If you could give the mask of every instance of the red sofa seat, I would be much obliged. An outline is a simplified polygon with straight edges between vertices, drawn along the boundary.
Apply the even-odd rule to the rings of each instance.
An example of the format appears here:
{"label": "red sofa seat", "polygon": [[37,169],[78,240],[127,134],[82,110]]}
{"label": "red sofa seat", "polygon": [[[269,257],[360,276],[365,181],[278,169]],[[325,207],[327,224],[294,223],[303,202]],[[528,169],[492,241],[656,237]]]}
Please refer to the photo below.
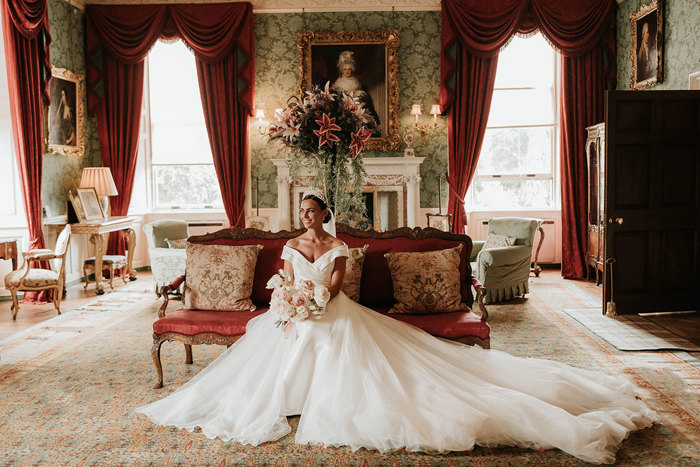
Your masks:
{"label": "red sofa seat", "polygon": [[480,316],[470,311],[466,312],[439,313],[433,314],[404,314],[388,313],[388,310],[375,310],[388,316],[421,329],[435,336],[454,340],[469,337],[476,337],[483,340],[487,340],[490,335],[490,327],[488,323],[482,320]]}
{"label": "red sofa seat", "polygon": [[208,333],[216,334],[222,336],[239,336],[245,333],[247,324],[251,319],[265,312],[267,308],[251,311],[228,312],[182,309],[172,312],[157,320],[153,325],[154,333],[160,335],[168,333],[175,333],[180,335],[191,336]]}

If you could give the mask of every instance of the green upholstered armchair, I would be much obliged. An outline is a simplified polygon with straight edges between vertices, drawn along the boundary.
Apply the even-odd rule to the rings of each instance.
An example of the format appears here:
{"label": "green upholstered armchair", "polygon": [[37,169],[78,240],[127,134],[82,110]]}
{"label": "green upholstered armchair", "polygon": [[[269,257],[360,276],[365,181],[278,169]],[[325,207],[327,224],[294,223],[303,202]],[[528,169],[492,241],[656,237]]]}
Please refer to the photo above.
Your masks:
{"label": "green upholstered armchair", "polygon": [[186,250],[182,248],[170,248],[166,240],[179,240],[188,237],[188,224],[185,220],[169,219],[162,219],[144,225],[143,229],[148,241],[148,250],[151,270],[154,278],[156,295],[160,296],[161,287],[169,284],[179,277],[185,274],[186,256]]}
{"label": "green upholstered armchair", "polygon": [[484,249],[484,241],[474,241],[470,260],[473,271],[476,277],[483,285],[486,291],[484,303],[493,303],[509,300],[517,296],[523,296],[529,292],[528,283],[529,278],[534,236],[538,226],[538,221],[534,219],[510,217],[489,219],[488,233],[507,236],[516,238],[513,246]]}

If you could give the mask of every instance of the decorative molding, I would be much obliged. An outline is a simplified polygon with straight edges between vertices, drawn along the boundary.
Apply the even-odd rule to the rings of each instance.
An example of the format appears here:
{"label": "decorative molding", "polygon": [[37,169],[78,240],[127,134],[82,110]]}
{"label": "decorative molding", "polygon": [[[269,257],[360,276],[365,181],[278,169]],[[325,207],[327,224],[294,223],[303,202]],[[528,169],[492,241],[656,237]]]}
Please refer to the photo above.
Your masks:
{"label": "decorative molding", "polygon": [[[307,0],[250,0],[253,5],[253,13],[260,13],[344,12],[361,11],[440,11],[440,0],[416,0],[412,1],[382,0],[347,0],[340,2],[333,0],[320,0],[312,3]],[[84,9],[86,4],[159,4],[165,2],[162,0],[64,0],[77,8]],[[167,0],[170,4],[183,3],[225,3],[230,0]]]}

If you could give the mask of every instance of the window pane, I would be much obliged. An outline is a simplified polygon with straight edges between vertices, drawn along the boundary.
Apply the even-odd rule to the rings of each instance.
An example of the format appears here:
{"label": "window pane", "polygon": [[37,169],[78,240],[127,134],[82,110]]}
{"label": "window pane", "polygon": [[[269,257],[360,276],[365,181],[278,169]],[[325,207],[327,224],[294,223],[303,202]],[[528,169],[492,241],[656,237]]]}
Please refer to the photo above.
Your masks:
{"label": "window pane", "polygon": [[472,187],[474,199],[474,206],[469,206],[470,209],[508,209],[548,208],[553,204],[552,195],[553,191],[552,180],[475,180]]}
{"label": "window pane", "polygon": [[223,207],[219,185],[213,165],[188,165],[184,166],[153,166],[153,174],[155,182],[156,208],[164,208],[173,206],[188,207],[199,207],[204,206]]}
{"label": "window pane", "polygon": [[502,90],[494,90],[487,127],[506,126],[551,124],[555,122],[555,113],[551,88],[544,89]]}
{"label": "window pane", "polygon": [[206,130],[194,56],[181,41],[168,44],[158,41],[149,54],[149,71],[151,122],[152,164],[212,163],[212,156]]}
{"label": "window pane", "polygon": [[540,33],[527,38],[515,36],[505,49],[500,52],[495,87],[498,88],[529,87],[550,87],[555,73],[555,52]]}
{"label": "window pane", "polygon": [[484,175],[499,174],[503,175],[522,174],[549,174],[553,171],[551,162],[554,131],[553,127],[535,127],[533,128],[515,128],[487,129],[478,164],[478,176]]}

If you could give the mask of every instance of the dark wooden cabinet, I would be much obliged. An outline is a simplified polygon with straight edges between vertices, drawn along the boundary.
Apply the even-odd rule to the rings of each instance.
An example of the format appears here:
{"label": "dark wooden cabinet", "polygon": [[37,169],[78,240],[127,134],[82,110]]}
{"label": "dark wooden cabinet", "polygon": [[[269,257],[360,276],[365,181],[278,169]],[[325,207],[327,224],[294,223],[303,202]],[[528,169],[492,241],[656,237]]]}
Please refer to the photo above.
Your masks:
{"label": "dark wooden cabinet", "polygon": [[601,123],[587,128],[587,138],[586,142],[588,193],[587,208],[587,227],[586,258],[587,278],[591,270],[596,274],[596,286],[601,283],[604,271],[604,238],[605,222],[604,201],[605,179],[605,124]]}

